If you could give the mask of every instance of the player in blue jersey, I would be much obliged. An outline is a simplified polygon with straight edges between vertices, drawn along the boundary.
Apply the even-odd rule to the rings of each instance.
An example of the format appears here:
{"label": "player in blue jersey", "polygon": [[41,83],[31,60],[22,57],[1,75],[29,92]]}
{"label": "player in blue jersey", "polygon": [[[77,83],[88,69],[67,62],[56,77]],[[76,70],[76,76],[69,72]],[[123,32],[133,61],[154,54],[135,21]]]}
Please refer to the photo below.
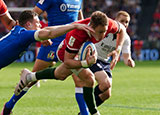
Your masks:
{"label": "player in blue jersey", "polygon": [[[85,25],[81,24],[71,24],[58,26],[54,26],[46,27],[42,29],[40,29],[41,26],[39,21],[38,14],[32,11],[28,10],[23,12],[22,12],[19,17],[19,24],[12,29],[8,34],[0,39],[0,47],[1,45],[0,52],[0,56],[1,54],[0,61],[0,69],[10,64],[17,59],[22,55],[24,51],[26,51],[29,45],[33,42],[49,39],[52,39],[64,34],[69,31],[73,29],[82,29],[86,31],[91,31],[93,30],[89,27]],[[11,99],[6,103],[1,113],[1,115],[10,115],[12,109],[19,98],[21,98],[21,96],[17,96],[13,95]]]}
{"label": "player in blue jersey", "polygon": [[[34,11],[38,14],[40,15],[41,14],[45,11],[47,12],[48,17],[48,26],[62,25],[71,23],[80,19],[83,19],[83,15],[81,9],[82,0],[40,0],[37,4],[33,10]],[[65,37],[65,35],[61,36],[54,39],[56,40],[52,40],[53,44],[50,46],[45,47],[42,45],[38,54],[38,56],[35,62],[35,64],[32,71],[38,71],[53,65],[53,61],[58,61],[56,54],[56,51],[58,46]],[[10,109],[8,110],[11,111],[17,101],[28,91],[29,87],[30,87],[36,83],[37,82],[32,82],[28,87],[24,88],[20,95],[17,96],[13,95],[9,102],[7,104]],[[52,44],[47,41],[42,43]],[[15,101],[14,102],[14,103],[11,102]]]}
{"label": "player in blue jersey", "polygon": [[[48,15],[48,26],[58,25],[67,24],[71,23],[78,20],[79,19],[83,19],[83,15],[81,9],[82,0],[40,0],[37,4],[33,10],[39,14],[39,15],[46,11]],[[41,70],[50,66],[53,66],[53,61],[57,62],[58,60],[56,54],[56,53],[58,46],[65,37],[65,35],[58,37],[53,40],[52,39],[53,44],[49,46],[46,47],[42,45],[40,49],[36,60],[32,71],[34,72],[37,71]],[[31,85],[32,87],[32,84]]]}

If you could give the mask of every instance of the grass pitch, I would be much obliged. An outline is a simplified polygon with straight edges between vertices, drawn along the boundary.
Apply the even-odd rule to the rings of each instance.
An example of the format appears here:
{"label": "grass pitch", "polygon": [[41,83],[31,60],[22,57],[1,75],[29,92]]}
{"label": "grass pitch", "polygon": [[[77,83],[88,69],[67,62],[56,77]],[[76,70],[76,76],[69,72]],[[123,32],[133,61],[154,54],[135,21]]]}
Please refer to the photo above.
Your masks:
{"label": "grass pitch", "polygon": [[[131,68],[126,66],[121,62],[118,63],[116,67],[113,71],[113,78],[112,97],[104,103],[98,108],[101,114],[102,115],[160,115],[160,61],[147,61],[145,62],[136,62],[136,68]],[[45,83],[41,82],[41,88],[34,87],[18,102],[13,110],[13,115],[75,115],[79,112],[77,103],[74,97],[74,84],[70,76],[67,80],[63,81],[49,80]],[[12,95],[13,95],[14,87],[19,80],[19,75],[20,71],[24,68],[32,69],[34,63],[13,63],[7,67],[0,70],[0,108],[1,110],[5,102],[9,100]]]}

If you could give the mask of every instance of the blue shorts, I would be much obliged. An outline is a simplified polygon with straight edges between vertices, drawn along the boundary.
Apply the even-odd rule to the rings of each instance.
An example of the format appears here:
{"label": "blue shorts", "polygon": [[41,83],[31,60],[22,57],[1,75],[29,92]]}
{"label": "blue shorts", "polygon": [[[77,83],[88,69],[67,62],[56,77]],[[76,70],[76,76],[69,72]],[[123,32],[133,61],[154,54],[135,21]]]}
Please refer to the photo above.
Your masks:
{"label": "blue shorts", "polygon": [[112,74],[110,68],[110,63],[109,62],[105,62],[97,59],[97,62],[89,68],[94,74],[95,72],[104,70],[106,72],[110,79],[111,77],[112,79]]}
{"label": "blue shorts", "polygon": [[53,44],[50,46],[45,47],[47,46],[44,47],[42,44],[41,47],[39,50],[37,58],[38,59],[49,62],[53,61],[57,62],[58,60],[56,53],[59,45],[65,38],[66,36],[66,34],[63,35],[56,38],[52,39]]}
{"label": "blue shorts", "polygon": [[38,59],[49,62],[52,61],[56,61],[57,63],[58,59],[56,53],[58,46],[58,44],[54,44],[54,43],[50,46],[46,46],[48,47],[41,46],[41,47],[38,54],[37,59]]}

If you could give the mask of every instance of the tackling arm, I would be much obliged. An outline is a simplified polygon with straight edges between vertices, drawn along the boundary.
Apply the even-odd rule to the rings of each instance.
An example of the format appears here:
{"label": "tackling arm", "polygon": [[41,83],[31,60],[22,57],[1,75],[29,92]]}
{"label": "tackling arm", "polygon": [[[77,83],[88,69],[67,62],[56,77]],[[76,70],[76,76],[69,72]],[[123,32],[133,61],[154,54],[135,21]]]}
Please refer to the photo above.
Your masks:
{"label": "tackling arm", "polygon": [[74,29],[78,29],[83,30],[87,32],[90,31],[94,32],[94,30],[90,27],[84,24],[68,24],[70,25],[66,25],[54,26],[46,27],[42,29],[35,32],[36,40],[41,40],[52,39],[62,35]]}

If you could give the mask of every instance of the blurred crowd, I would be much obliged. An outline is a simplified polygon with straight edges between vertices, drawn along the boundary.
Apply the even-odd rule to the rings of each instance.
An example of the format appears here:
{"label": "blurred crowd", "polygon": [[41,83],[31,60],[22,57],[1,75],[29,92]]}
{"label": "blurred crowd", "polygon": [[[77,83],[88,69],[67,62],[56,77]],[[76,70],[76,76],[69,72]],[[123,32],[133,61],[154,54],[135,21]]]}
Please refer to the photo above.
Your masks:
{"label": "blurred crowd", "polygon": [[7,6],[10,7],[32,7],[36,4],[38,0],[4,0]]}
{"label": "blurred crowd", "polygon": [[149,45],[150,48],[158,48],[156,47],[160,48],[160,0],[159,2],[156,9],[155,13],[153,15],[153,23],[150,29],[150,34],[149,32],[148,40],[150,44]]}
{"label": "blurred crowd", "polygon": [[[137,40],[138,40],[136,32],[137,30],[137,20],[139,15],[141,11],[141,0],[83,0],[84,4],[83,3],[83,8],[84,18],[89,17],[92,12],[98,10],[105,12],[108,16],[109,17],[114,19],[115,16],[117,11],[121,10],[125,10],[126,11],[130,14],[131,18],[130,24],[128,29],[127,30],[131,38],[132,42],[133,50],[134,48],[134,41]],[[150,32],[147,41],[149,41],[149,43],[148,47],[151,48],[156,48],[160,49],[160,1],[159,4],[158,3],[157,8],[153,16],[154,21],[150,29]],[[8,7],[34,7],[38,0],[5,0],[5,4],[6,3]],[[6,29],[0,23],[0,36],[2,36],[7,33]],[[13,18],[17,17],[17,14],[12,12],[11,11],[11,16],[12,14]],[[136,42],[137,44],[137,41]]]}

